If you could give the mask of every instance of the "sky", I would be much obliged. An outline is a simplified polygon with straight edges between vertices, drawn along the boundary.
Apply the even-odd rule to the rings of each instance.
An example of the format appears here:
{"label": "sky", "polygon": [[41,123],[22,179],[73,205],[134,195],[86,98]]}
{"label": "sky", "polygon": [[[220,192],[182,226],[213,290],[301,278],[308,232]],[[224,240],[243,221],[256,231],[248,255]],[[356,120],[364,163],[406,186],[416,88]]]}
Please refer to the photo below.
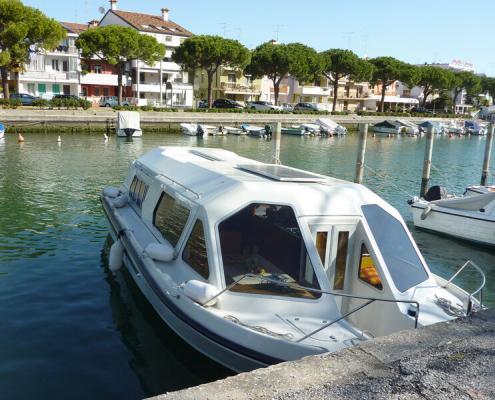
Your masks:
{"label": "sky", "polygon": [[[170,19],[196,34],[216,34],[239,40],[250,49],[271,39],[277,39],[282,42],[301,42],[320,51],[332,48],[343,48],[352,50],[361,56],[392,56],[407,62],[416,64],[436,62],[447,63],[455,59],[473,63],[477,72],[495,76],[495,53],[491,52],[493,31],[491,18],[495,15],[495,1],[491,0],[327,0],[311,0],[307,2],[295,0],[118,0],[118,9],[160,15],[160,8],[170,8]],[[101,17],[100,8],[109,9],[109,0],[23,0],[24,4],[38,8],[47,15],[60,21],[85,23]]]}

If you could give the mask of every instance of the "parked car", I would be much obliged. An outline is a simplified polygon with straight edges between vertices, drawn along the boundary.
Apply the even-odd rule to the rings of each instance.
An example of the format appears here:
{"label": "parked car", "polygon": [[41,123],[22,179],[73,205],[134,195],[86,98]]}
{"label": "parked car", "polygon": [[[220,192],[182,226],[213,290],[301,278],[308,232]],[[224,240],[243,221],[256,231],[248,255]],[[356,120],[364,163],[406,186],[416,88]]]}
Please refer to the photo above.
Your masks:
{"label": "parked car", "polygon": [[413,107],[411,110],[412,113],[424,113],[433,114],[433,111],[424,107]]}
{"label": "parked car", "polygon": [[215,108],[237,109],[241,109],[245,108],[242,105],[235,101],[230,99],[218,99],[213,102],[212,107]]}
{"label": "parked car", "polygon": [[312,103],[300,102],[302,103],[297,103],[294,107],[294,111],[324,111],[318,103]]}
{"label": "parked car", "polygon": [[283,107],[275,105],[273,103],[266,101],[253,101],[249,103],[248,107],[252,110],[258,110],[262,111],[269,110],[277,110],[281,111]]}
{"label": "parked car", "polygon": [[286,103],[282,103],[281,105],[281,109],[284,111],[289,112],[293,112],[294,110],[294,106],[292,104]]}
{"label": "parked car", "polygon": [[10,99],[13,100],[20,100],[22,105],[25,106],[32,106],[34,101],[38,99],[40,99],[39,98],[29,94],[23,93],[14,93],[10,94]]}
{"label": "parked car", "polygon": [[203,109],[208,108],[208,101],[206,100],[200,100],[198,103],[198,108]]}
{"label": "parked car", "polygon": [[69,99],[76,100],[80,100],[80,98],[78,96],[69,94],[58,94],[54,96],[53,95],[53,99],[69,100]]}
{"label": "parked car", "polygon": [[[102,107],[113,107],[118,106],[118,97],[116,96],[104,96],[100,98],[99,102],[99,106]],[[129,106],[130,102],[128,101],[123,99],[121,106]]]}

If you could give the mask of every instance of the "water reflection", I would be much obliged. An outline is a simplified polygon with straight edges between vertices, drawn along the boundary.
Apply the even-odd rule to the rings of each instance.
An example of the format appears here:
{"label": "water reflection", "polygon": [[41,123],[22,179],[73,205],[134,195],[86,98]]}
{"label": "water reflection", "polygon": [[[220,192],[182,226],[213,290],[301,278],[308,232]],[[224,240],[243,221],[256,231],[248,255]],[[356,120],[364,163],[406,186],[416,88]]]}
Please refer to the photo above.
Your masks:
{"label": "water reflection", "polygon": [[130,366],[138,378],[145,395],[150,396],[180,389],[219,379],[233,373],[217,364],[193,349],[173,332],[158,315],[136,285],[126,268],[123,268],[114,275],[108,268],[108,253],[112,240],[109,234],[102,252],[102,266],[105,270],[105,278],[109,286],[110,304],[114,322],[121,335],[122,341],[131,354],[129,361]]}

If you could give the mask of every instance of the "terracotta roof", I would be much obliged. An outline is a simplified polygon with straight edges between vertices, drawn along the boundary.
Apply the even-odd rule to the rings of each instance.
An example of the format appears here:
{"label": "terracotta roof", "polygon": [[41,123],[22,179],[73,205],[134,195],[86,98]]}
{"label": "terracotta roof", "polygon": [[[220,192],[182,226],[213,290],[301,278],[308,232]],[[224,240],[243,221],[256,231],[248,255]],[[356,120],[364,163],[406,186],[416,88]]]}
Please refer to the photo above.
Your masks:
{"label": "terracotta roof", "polygon": [[111,12],[120,17],[139,31],[176,35],[181,36],[192,36],[191,32],[181,26],[170,20],[164,21],[161,16],[131,12],[116,10],[112,10]]}
{"label": "terracotta roof", "polygon": [[75,34],[79,34],[83,32],[88,29],[88,25],[87,24],[83,24],[67,22],[60,22],[63,27],[70,32]]}

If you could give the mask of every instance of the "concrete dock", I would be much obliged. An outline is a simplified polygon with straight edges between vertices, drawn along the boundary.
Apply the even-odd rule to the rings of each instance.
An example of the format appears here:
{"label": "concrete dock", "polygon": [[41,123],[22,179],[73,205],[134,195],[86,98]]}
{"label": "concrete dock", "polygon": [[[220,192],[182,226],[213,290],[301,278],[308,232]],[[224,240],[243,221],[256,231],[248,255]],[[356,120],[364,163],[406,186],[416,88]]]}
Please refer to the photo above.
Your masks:
{"label": "concrete dock", "polygon": [[[181,111],[175,112],[164,112],[140,111],[142,125],[151,124],[166,124],[177,125],[184,122],[200,123],[218,125],[234,125],[242,123],[263,124],[280,122],[287,125],[313,122],[320,117],[328,117],[340,124],[351,125],[361,123],[376,123],[387,119],[404,118],[418,123],[427,119],[442,120],[437,118],[414,117],[370,116],[359,116],[355,114],[345,115],[288,114],[250,113],[231,113],[225,112],[213,113]],[[105,108],[94,108],[87,110],[60,110],[56,109],[46,110],[25,107],[21,109],[0,109],[0,121],[8,125],[11,124],[44,123],[48,125],[83,125],[89,123],[96,125],[103,125],[110,119],[116,119],[117,111]]]}
{"label": "concrete dock", "polygon": [[195,387],[154,397],[153,400],[223,400],[232,399],[269,400],[296,399],[300,400],[333,399],[353,400],[358,399],[495,399],[495,312],[486,310],[469,317],[416,330],[405,331],[368,341],[359,346],[336,353],[308,357],[294,362],[288,362]]}

